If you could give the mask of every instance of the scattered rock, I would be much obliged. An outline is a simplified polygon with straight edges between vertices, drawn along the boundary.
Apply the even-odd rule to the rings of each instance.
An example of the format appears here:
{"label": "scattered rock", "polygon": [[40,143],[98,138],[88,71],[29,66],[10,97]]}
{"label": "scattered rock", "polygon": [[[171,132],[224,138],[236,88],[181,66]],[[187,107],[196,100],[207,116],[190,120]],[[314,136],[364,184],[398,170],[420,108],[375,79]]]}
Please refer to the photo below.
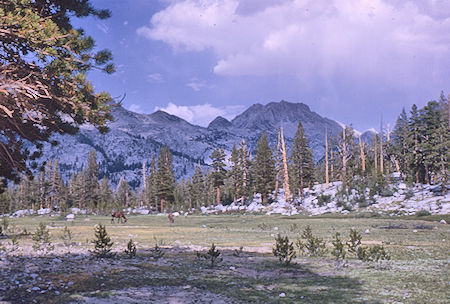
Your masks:
{"label": "scattered rock", "polygon": [[40,291],[41,290],[40,287],[34,286],[36,287],[32,287],[31,290],[34,291]]}
{"label": "scattered rock", "polygon": [[366,234],[370,234],[370,230],[368,229],[366,229],[364,233]]}
{"label": "scattered rock", "polygon": [[414,229],[413,231],[414,233],[418,232],[418,230]]}
{"label": "scattered rock", "polygon": [[447,222],[443,219],[441,219],[439,223],[443,224],[447,224]]}
{"label": "scattered rock", "polygon": [[75,214],[69,214],[66,216],[66,220],[69,221],[73,221],[75,218]]}
{"label": "scattered rock", "polygon": [[229,269],[233,271],[236,269],[234,266],[230,266]]}
{"label": "scattered rock", "polygon": [[280,292],[279,297],[284,297],[287,295],[285,293],[281,293]]}

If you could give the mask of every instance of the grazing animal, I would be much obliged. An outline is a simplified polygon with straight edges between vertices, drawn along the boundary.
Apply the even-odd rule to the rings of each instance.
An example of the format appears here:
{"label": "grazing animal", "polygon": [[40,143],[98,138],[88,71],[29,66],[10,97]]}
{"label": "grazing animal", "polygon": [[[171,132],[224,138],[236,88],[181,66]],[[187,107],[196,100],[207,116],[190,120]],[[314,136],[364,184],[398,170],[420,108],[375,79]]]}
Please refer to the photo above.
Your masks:
{"label": "grazing animal", "polygon": [[174,217],[172,213],[170,213],[168,214],[168,218],[170,222],[170,223],[174,223]]}
{"label": "grazing animal", "polygon": [[111,219],[111,223],[114,223],[114,219],[116,218],[118,219],[118,223],[122,222],[123,219],[123,223],[125,223],[127,222],[127,218],[125,216],[123,212],[119,212],[113,211],[111,213],[112,218]]}

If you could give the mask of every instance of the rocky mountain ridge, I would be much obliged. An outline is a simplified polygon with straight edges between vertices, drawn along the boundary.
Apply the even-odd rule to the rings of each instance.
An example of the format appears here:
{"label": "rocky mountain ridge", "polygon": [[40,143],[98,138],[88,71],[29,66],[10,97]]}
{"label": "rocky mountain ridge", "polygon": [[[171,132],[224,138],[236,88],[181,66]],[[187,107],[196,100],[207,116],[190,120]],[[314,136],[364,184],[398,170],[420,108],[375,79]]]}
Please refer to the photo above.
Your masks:
{"label": "rocky mountain ridge", "polygon": [[100,177],[107,175],[113,184],[117,184],[122,177],[135,187],[140,184],[142,163],[149,165],[152,157],[157,157],[160,149],[163,145],[168,145],[173,154],[176,178],[191,176],[198,162],[207,170],[210,155],[217,147],[225,149],[226,153],[230,155],[233,144],[239,145],[242,140],[246,141],[251,153],[255,150],[258,138],[264,131],[268,132],[271,146],[276,146],[277,132],[279,126],[283,128],[289,150],[299,121],[302,122],[316,161],[323,156],[325,149],[324,145],[325,129],[329,134],[336,135],[343,129],[336,121],[323,117],[313,111],[305,104],[282,101],[265,104],[254,104],[241,114],[230,121],[222,117],[218,117],[211,122],[207,128],[191,124],[183,119],[159,110],[151,114],[141,114],[132,112],[121,107],[114,107],[112,111],[114,121],[108,124],[110,131],[105,134],[101,134],[94,128],[88,125],[82,126],[79,133],[73,136],[67,135],[57,135],[53,138],[61,143],[55,147],[46,144],[41,160],[58,159],[63,176],[67,179],[74,171],[81,170],[85,165],[89,151],[93,149],[97,150],[97,159],[99,163]]}

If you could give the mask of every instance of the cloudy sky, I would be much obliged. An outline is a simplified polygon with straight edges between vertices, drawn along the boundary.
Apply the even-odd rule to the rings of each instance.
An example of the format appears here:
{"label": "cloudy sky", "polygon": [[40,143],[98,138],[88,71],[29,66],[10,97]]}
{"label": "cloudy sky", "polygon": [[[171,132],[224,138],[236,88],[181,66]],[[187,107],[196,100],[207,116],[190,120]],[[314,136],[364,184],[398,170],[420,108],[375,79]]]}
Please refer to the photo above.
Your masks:
{"label": "cloudy sky", "polygon": [[113,52],[117,73],[109,76],[94,72],[89,76],[98,90],[107,90],[114,96],[126,95],[124,106],[133,111],[148,113],[161,109],[181,117],[195,124],[206,125],[218,115],[231,119],[252,104],[283,100],[306,103],[317,113],[363,130],[379,126],[380,118],[392,124],[403,107],[408,109],[415,103],[422,107],[428,100],[438,99],[441,89],[448,95],[450,87],[450,0],[213,0],[95,0],[94,4],[99,8],[109,8],[113,16],[105,21],[91,18],[77,20],[76,25],[82,27],[95,39],[99,49],[108,48]]}

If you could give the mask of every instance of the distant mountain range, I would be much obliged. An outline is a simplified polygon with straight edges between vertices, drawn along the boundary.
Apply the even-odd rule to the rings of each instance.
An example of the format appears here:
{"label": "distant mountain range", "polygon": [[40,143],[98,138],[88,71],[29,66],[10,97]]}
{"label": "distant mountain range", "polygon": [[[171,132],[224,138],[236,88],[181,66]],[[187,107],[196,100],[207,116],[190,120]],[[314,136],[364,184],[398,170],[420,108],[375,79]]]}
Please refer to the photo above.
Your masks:
{"label": "distant mountain range", "polygon": [[[59,159],[60,169],[66,179],[75,171],[82,169],[86,162],[88,153],[94,148],[97,152],[97,157],[101,177],[107,175],[113,184],[117,184],[122,177],[133,186],[139,186],[141,178],[141,170],[143,161],[147,164],[147,169],[153,155],[157,158],[161,147],[167,144],[172,152],[174,160],[174,165],[177,178],[191,176],[198,162],[206,169],[209,162],[209,157],[215,148],[223,148],[230,155],[233,144],[239,145],[242,140],[246,141],[251,153],[255,150],[258,138],[264,131],[268,132],[270,144],[276,146],[277,132],[279,126],[283,128],[288,148],[290,148],[299,121],[302,122],[316,161],[322,157],[325,150],[324,140],[326,128],[329,134],[336,135],[343,129],[338,122],[321,116],[313,111],[305,104],[282,101],[264,105],[254,104],[241,114],[230,121],[222,117],[218,117],[211,122],[207,128],[191,124],[180,118],[162,111],[157,111],[151,114],[140,114],[129,111],[121,107],[114,107],[112,111],[115,120],[109,124],[110,132],[101,135],[93,126],[82,126],[79,133],[75,135],[57,135],[53,138],[60,142],[55,148],[46,143],[42,160],[53,159]],[[368,131],[362,134],[362,138],[370,140],[373,135],[373,131]]]}

